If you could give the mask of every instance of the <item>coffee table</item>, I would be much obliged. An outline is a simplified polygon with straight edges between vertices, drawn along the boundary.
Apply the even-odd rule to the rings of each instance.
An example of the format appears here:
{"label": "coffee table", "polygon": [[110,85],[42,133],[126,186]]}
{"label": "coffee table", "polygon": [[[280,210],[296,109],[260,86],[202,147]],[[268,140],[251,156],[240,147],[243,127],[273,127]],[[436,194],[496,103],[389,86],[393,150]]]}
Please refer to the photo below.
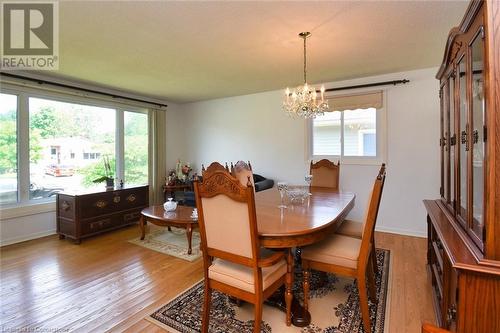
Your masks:
{"label": "coffee table", "polygon": [[141,240],[145,239],[145,227],[148,221],[155,225],[168,227],[172,226],[186,229],[186,234],[188,242],[188,255],[192,254],[192,233],[193,229],[198,227],[198,220],[191,218],[192,213],[194,208],[185,206],[177,206],[176,211],[166,212],[161,204],[144,208],[141,212],[141,216],[139,225],[141,233]]}

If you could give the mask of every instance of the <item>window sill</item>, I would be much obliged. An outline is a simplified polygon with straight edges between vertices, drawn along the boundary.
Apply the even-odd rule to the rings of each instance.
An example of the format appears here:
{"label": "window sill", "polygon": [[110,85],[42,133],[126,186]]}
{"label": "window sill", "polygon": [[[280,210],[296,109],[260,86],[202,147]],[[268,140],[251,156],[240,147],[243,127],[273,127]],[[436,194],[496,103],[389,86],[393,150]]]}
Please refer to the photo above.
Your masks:
{"label": "window sill", "polygon": [[16,206],[6,207],[2,207],[0,210],[0,221],[26,216],[34,215],[42,213],[53,212],[56,210],[56,205],[55,201],[50,202],[46,202],[31,203],[21,204]]}
{"label": "window sill", "polygon": [[341,165],[381,165],[382,163],[386,163],[383,158],[377,157],[370,158],[347,157],[342,158],[339,156],[330,156],[322,155],[320,156],[312,156],[312,159],[315,161],[322,159],[327,159],[335,163],[339,160]]}

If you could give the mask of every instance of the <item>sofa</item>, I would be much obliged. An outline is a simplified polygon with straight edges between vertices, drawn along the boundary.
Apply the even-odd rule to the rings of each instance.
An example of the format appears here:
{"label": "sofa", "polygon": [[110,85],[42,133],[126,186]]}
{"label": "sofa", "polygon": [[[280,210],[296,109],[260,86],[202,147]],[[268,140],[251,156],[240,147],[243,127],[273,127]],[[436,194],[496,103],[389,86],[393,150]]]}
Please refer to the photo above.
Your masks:
{"label": "sofa", "polygon": [[[194,191],[177,191],[174,195],[179,204],[187,206],[195,207],[196,205]],[[266,178],[262,176],[257,174],[253,174],[253,178],[255,186],[255,191],[257,192],[272,188],[274,185],[274,180]],[[203,179],[199,176],[200,181]]]}

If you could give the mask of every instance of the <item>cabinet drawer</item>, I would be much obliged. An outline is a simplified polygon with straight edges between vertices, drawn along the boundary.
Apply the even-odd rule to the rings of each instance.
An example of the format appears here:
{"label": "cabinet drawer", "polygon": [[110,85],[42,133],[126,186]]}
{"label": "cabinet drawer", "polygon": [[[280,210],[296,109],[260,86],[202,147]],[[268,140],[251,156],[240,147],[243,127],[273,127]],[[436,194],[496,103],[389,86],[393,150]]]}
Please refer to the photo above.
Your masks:
{"label": "cabinet drawer", "polygon": [[80,203],[81,217],[86,218],[94,217],[105,214],[108,214],[112,212],[116,209],[116,205],[113,203],[113,199],[112,192],[108,193],[101,193],[95,194],[91,196],[85,196],[81,197]]}
{"label": "cabinet drawer", "polygon": [[62,195],[58,195],[57,198],[57,207],[58,209],[57,214],[62,217],[70,219],[74,219],[76,211],[75,204],[75,198],[70,196]]}
{"label": "cabinet drawer", "polygon": [[133,189],[131,190],[127,190],[123,191],[120,195],[120,201],[118,205],[120,210],[125,210],[132,209],[138,207],[143,207],[148,205],[148,197],[149,193],[143,189]]}
{"label": "cabinet drawer", "polygon": [[97,232],[112,228],[118,225],[116,217],[112,216],[108,216],[110,217],[91,219],[86,221],[82,221],[82,235],[93,234]]}

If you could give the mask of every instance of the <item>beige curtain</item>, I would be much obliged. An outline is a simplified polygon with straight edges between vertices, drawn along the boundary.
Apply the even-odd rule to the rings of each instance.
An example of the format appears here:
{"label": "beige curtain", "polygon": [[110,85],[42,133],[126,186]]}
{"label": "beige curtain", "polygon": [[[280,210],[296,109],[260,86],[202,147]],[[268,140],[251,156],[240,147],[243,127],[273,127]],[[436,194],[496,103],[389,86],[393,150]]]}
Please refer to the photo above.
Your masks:
{"label": "beige curtain", "polygon": [[164,184],[166,175],[166,111],[162,110],[150,109],[150,127],[152,134],[150,137],[150,155],[151,159],[150,168],[150,204],[159,204],[163,203],[164,199],[162,185]]}
{"label": "beige curtain", "polygon": [[378,109],[382,108],[383,104],[383,95],[382,91],[374,91],[360,94],[356,94],[339,96],[333,96],[327,97],[331,112],[332,111],[337,111],[352,110],[366,108],[374,108]]}

